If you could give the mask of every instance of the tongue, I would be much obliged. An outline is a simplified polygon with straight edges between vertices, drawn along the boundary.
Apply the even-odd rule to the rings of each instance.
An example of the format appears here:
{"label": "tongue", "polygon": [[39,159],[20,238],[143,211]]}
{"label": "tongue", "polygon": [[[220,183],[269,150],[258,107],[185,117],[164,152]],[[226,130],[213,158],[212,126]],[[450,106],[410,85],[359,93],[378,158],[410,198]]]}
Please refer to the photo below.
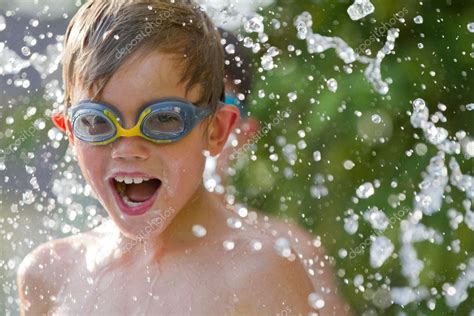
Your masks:
{"label": "tongue", "polygon": [[125,193],[131,201],[136,202],[143,202],[147,200],[152,197],[152,196],[158,188],[159,184],[159,180],[154,179],[154,180],[145,181],[139,184],[127,184]]}

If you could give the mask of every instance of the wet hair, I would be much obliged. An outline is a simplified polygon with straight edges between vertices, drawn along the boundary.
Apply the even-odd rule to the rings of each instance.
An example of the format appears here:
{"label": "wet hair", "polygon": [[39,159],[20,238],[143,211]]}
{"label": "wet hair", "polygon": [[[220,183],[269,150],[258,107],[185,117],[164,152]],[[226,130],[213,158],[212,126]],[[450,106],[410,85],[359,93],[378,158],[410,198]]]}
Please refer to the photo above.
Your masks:
{"label": "wet hair", "polygon": [[242,93],[245,98],[242,102],[246,103],[248,97],[251,92],[252,85],[251,62],[250,57],[242,43],[232,32],[219,28],[219,32],[222,39],[222,46],[225,48],[229,45],[233,45],[233,50],[224,48],[224,77],[225,82],[230,81],[236,87],[234,92],[235,94]]}
{"label": "wet hair", "polygon": [[186,84],[186,94],[195,86],[200,86],[200,97],[196,104],[210,107],[214,114],[218,103],[222,96],[224,89],[224,54],[219,33],[209,18],[196,3],[191,0],[89,0],[77,12],[68,25],[64,40],[63,69],[63,76],[65,88],[65,106],[70,107],[74,88],[86,89],[95,98],[101,93],[112,76],[127,59],[135,52],[145,55],[154,51],[171,54],[181,76],[180,84]]}

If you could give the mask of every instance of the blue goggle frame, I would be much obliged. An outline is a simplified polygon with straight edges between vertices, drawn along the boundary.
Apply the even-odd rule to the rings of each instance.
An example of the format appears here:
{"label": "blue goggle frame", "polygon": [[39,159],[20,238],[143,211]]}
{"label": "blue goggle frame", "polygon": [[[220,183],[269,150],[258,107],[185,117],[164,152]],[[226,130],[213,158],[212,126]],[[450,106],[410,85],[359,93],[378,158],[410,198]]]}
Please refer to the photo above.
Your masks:
{"label": "blue goggle frame", "polygon": [[[83,100],[76,105],[69,109],[68,113],[71,120],[72,132],[79,140],[95,145],[103,145],[108,144],[120,137],[126,137],[139,136],[156,143],[167,143],[176,141],[187,135],[198,123],[211,114],[210,107],[200,108],[184,99],[178,98],[164,98],[146,104],[140,109],[135,126],[129,129],[124,129],[120,122],[124,122],[119,111],[112,105],[91,100]],[[173,119],[177,128],[173,131],[160,130],[159,126],[154,130],[146,126],[152,124],[152,119],[158,119],[160,124],[166,125],[160,120],[167,117]],[[94,122],[98,121],[97,126],[91,126],[91,118]],[[91,135],[91,130],[97,133]],[[220,101],[219,106],[223,105]]]}

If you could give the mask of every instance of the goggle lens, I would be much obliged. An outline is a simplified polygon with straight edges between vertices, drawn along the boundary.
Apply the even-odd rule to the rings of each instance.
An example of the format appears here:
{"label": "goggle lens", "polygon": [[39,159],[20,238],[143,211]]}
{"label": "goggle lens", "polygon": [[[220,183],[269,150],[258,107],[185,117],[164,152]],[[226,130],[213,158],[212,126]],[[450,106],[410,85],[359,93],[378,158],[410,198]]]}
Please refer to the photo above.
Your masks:
{"label": "goggle lens", "polygon": [[171,111],[153,111],[144,119],[143,123],[143,132],[151,136],[154,135],[175,135],[179,134],[183,132],[185,128],[185,123],[182,116],[178,113]]}
{"label": "goggle lens", "polygon": [[116,132],[115,126],[111,120],[101,112],[92,110],[86,110],[84,111],[79,111],[75,116],[73,124],[74,133],[81,139],[87,141],[94,141],[106,139],[114,136]]}

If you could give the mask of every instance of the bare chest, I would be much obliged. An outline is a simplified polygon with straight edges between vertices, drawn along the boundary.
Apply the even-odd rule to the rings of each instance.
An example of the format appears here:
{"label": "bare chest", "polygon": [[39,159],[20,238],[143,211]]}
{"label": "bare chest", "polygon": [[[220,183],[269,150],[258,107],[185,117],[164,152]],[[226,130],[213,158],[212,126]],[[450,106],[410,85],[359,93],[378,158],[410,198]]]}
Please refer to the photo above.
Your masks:
{"label": "bare chest", "polygon": [[106,315],[150,315],[163,314],[178,315],[191,314],[204,315],[231,314],[232,307],[236,299],[233,293],[228,291],[229,287],[228,280],[232,277],[227,275],[218,263],[194,262],[186,260],[175,260],[149,266],[139,266],[120,269],[108,267],[99,268],[92,272],[82,269],[75,271],[67,278],[55,299],[55,307],[50,314],[64,315],[69,314]]}

